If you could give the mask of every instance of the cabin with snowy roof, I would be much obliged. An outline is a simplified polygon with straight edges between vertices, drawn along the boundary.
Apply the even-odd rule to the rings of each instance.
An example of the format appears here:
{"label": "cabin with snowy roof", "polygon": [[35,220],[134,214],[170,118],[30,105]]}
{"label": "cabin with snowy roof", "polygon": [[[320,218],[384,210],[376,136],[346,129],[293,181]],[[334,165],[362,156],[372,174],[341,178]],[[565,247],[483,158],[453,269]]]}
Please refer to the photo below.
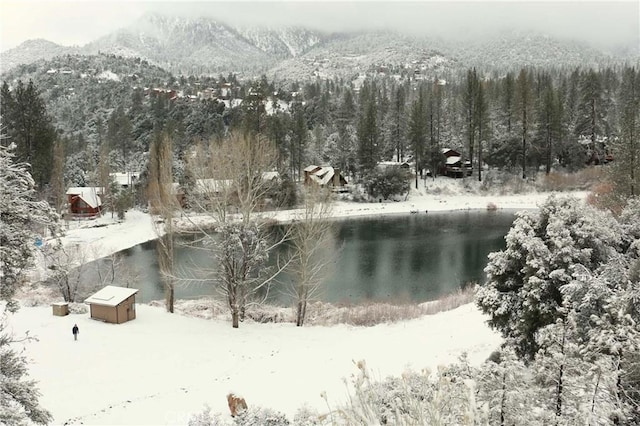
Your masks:
{"label": "cabin with snowy roof", "polygon": [[442,154],[444,157],[444,166],[440,173],[446,176],[456,178],[458,177],[471,176],[473,171],[471,163],[468,159],[463,161],[461,153],[455,150],[447,148],[442,149]]}
{"label": "cabin with snowy roof", "polygon": [[102,202],[100,197],[101,193],[101,188],[97,187],[72,187],[67,190],[66,194],[70,212],[73,217],[80,218],[92,218],[100,215],[102,210]]}
{"label": "cabin with snowy roof", "polygon": [[334,189],[342,188],[348,183],[339,170],[329,166],[320,166],[310,165],[304,169],[304,184],[307,185],[315,184],[321,187],[331,187]]}
{"label": "cabin with snowy roof", "polygon": [[106,286],[85,300],[85,303],[90,305],[90,318],[110,323],[119,324],[132,320],[136,318],[135,301],[135,296],[139,289],[128,288],[115,286]]}

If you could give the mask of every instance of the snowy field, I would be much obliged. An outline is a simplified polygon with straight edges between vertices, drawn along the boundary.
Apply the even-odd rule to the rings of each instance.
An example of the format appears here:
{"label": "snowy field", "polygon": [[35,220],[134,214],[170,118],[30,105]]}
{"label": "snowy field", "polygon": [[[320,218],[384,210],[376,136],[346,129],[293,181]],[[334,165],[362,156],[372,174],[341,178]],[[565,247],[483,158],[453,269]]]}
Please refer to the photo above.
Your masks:
{"label": "snowy field", "polygon": [[[344,399],[347,389],[344,380],[358,371],[352,361],[364,360],[375,376],[399,375],[408,368],[414,371],[449,363],[466,350],[473,365],[481,363],[500,342],[500,337],[484,325],[484,318],[474,306],[466,305],[455,310],[402,323],[363,328],[345,326],[296,328],[294,324],[268,324],[242,323],[238,329],[232,329],[229,322],[213,321],[170,314],[159,308],[138,304],[136,320],[118,326],[89,319],[88,314],[55,317],[50,307],[22,308],[11,320],[17,334],[28,330],[40,340],[26,345],[31,377],[37,380],[42,393],[41,404],[52,412],[55,424],[130,425],[163,425],[186,424],[191,415],[209,405],[214,412],[228,413],[226,395],[232,391],[244,397],[248,404],[271,408],[287,414],[290,419],[303,404],[325,413],[328,408],[320,393],[325,392],[332,405]],[[78,341],[74,341],[71,330],[75,322],[80,330]]]}
{"label": "snowy field", "polygon": [[[51,306],[24,307],[9,320],[17,337],[27,331],[39,340],[24,344],[31,378],[36,380],[42,393],[41,404],[53,414],[55,424],[170,425],[187,423],[190,416],[209,405],[214,412],[228,413],[226,395],[232,391],[244,397],[249,405],[266,407],[285,413],[291,418],[303,404],[324,413],[328,408],[320,393],[325,392],[332,406],[345,399],[350,376],[357,372],[354,361],[365,360],[372,372],[381,379],[389,375],[399,375],[408,369],[416,371],[452,362],[465,351],[473,364],[480,364],[500,343],[500,337],[486,326],[484,316],[471,304],[452,311],[395,324],[385,324],[367,328],[345,326],[296,328],[294,324],[264,324],[242,323],[239,329],[233,329],[228,321],[207,320],[166,313],[162,308],[137,304],[137,319],[119,326],[91,320],[88,314],[74,314],[64,317],[53,316]],[[464,194],[426,195],[413,191],[408,201],[381,203],[336,203],[333,214],[337,217],[390,214],[467,209],[486,209],[489,203],[507,209],[536,208],[549,193],[502,196],[485,196]],[[79,245],[93,259],[156,238],[149,215],[131,210],[122,224],[109,217],[71,224],[63,243]],[[277,212],[273,217],[283,221],[293,218],[296,212]],[[79,341],[74,341],[70,330],[75,322],[80,328]],[[572,193],[584,199],[585,193]]]}

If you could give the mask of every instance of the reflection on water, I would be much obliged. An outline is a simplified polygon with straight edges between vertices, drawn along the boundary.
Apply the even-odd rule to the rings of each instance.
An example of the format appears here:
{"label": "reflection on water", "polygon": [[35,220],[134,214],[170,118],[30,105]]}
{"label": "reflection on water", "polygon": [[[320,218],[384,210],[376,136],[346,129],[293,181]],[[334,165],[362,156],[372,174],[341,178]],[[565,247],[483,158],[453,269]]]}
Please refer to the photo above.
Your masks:
{"label": "reflection on water", "polygon": [[[320,298],[329,302],[361,303],[365,301],[418,302],[433,300],[452,292],[471,282],[482,282],[488,253],[505,247],[504,238],[514,219],[514,214],[505,212],[466,211],[462,212],[428,213],[342,220],[335,222],[333,248],[337,255],[330,265]],[[135,281],[140,290],[139,299],[144,302],[163,298],[163,289],[159,275],[154,240],[121,252],[129,269],[137,269]],[[176,251],[176,261],[182,275],[200,272],[199,278],[212,278],[212,272],[204,273],[200,271],[203,265],[211,271],[216,269],[210,253],[180,244]],[[211,284],[194,282],[187,285],[178,285],[175,296],[179,299],[215,294]],[[282,274],[269,294],[270,301],[287,305],[292,302],[286,290],[293,280],[286,274]],[[179,237],[184,242],[186,237]]]}

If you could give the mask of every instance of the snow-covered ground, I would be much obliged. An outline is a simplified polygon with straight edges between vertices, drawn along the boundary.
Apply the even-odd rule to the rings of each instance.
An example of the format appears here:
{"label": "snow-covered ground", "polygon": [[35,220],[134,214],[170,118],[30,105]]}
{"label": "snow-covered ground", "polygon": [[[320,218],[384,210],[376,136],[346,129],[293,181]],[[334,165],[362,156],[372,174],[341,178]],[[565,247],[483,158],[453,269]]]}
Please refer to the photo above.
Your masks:
{"label": "snow-covered ground", "polygon": [[[347,387],[343,380],[358,372],[352,361],[364,360],[376,377],[397,376],[408,369],[418,372],[425,367],[433,368],[453,361],[464,351],[469,352],[471,363],[480,364],[502,340],[485,325],[483,316],[470,304],[454,310],[401,323],[363,328],[345,326],[296,328],[294,324],[268,324],[242,323],[238,329],[232,329],[229,322],[206,320],[166,313],[162,308],[138,305],[136,319],[118,326],[89,319],[88,314],[53,317],[51,307],[24,307],[11,319],[15,333],[28,331],[40,340],[26,345],[30,376],[37,381],[42,394],[41,404],[52,412],[55,424],[163,425],[186,424],[190,416],[208,404],[213,411],[228,414],[226,395],[232,391],[244,397],[249,405],[267,407],[286,413],[291,420],[296,410],[305,404],[324,413],[328,409],[320,393],[325,392],[333,407],[345,398]],[[75,322],[80,330],[78,341],[74,341],[71,330]]]}
{"label": "snow-covered ground", "polygon": [[[451,311],[400,323],[363,328],[345,326],[296,328],[293,324],[264,324],[242,323],[239,329],[232,329],[228,321],[207,320],[167,313],[161,308],[138,304],[136,320],[120,325],[113,325],[91,320],[88,314],[73,314],[63,317],[53,316],[51,306],[24,307],[9,320],[17,336],[27,331],[39,340],[25,343],[25,355],[30,359],[29,372],[42,391],[41,404],[52,412],[55,424],[186,424],[190,416],[208,405],[216,412],[228,413],[226,396],[231,390],[244,397],[249,405],[268,407],[291,416],[305,404],[320,411],[328,409],[320,393],[325,392],[332,405],[345,399],[349,377],[356,372],[353,361],[364,360],[378,378],[400,374],[407,369],[418,370],[452,362],[465,351],[473,364],[481,363],[502,339],[485,325],[485,319],[472,304]],[[487,196],[463,194],[429,195],[414,191],[407,201],[383,203],[357,203],[337,202],[333,209],[336,217],[433,211],[484,208],[491,202],[501,209],[536,208],[549,193],[500,196]],[[70,224],[64,244],[78,244],[92,259],[156,238],[149,214],[131,210],[122,224],[108,217]],[[292,219],[294,211],[275,213],[277,220]],[[74,342],[71,329],[76,322],[80,329],[79,340]],[[572,193],[583,198],[585,193]]]}

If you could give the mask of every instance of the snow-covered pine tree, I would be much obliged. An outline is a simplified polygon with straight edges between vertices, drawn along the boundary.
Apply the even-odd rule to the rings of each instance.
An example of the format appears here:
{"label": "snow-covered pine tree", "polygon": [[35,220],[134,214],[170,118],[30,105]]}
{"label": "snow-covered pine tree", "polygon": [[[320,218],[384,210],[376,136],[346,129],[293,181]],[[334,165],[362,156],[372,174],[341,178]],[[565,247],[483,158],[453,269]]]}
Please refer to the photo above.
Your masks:
{"label": "snow-covered pine tree", "polygon": [[7,302],[7,309],[12,312],[18,309],[14,296],[18,288],[23,284],[25,271],[32,265],[34,252],[38,249],[35,242],[48,236],[57,236],[61,231],[59,223],[59,216],[51,206],[45,201],[36,199],[35,183],[30,173],[28,163],[14,163],[14,152],[15,145],[8,146],[0,145],[0,300]]}
{"label": "snow-covered pine tree", "polygon": [[539,348],[535,337],[538,330],[567,315],[562,308],[564,301],[560,288],[572,281],[571,270],[576,265],[583,265],[588,271],[594,271],[607,262],[612,254],[621,246],[621,228],[617,221],[609,215],[584,204],[577,199],[552,196],[542,205],[538,213],[520,212],[506,238],[506,249],[490,254],[486,269],[487,282],[478,292],[476,302],[482,311],[490,316],[489,325],[501,332],[504,337],[513,339],[516,353],[528,360],[533,359]]}
{"label": "snow-covered pine tree", "polygon": [[38,400],[40,393],[35,386],[36,382],[32,380],[26,380],[27,370],[27,360],[22,354],[18,353],[12,343],[16,343],[13,337],[5,331],[7,317],[5,312],[0,318],[0,425],[27,425],[31,422],[38,424],[48,424],[52,419],[50,413],[39,405]]}
{"label": "snow-covered pine tree", "polygon": [[531,386],[530,372],[517,357],[512,348],[507,345],[496,352],[478,369],[477,382],[477,403],[479,410],[483,412],[487,423],[492,425],[533,424],[532,408],[535,403],[537,394],[536,387]]}
{"label": "snow-covered pine tree", "polygon": [[588,405],[588,401],[592,394],[592,381],[588,374],[589,368],[579,355],[580,348],[576,338],[576,325],[572,314],[557,319],[555,323],[546,326],[539,330],[536,337],[539,350],[535,360],[531,365],[533,375],[538,386],[543,412],[540,417],[541,424],[581,424],[583,418],[582,407]]}
{"label": "snow-covered pine tree", "polygon": [[15,312],[18,308],[18,304],[14,298],[17,290],[24,281],[24,272],[32,263],[37,237],[43,238],[46,229],[54,235],[60,231],[58,224],[58,215],[46,202],[35,200],[35,183],[28,169],[29,165],[22,163],[14,163],[13,145],[9,146],[0,145],[0,300],[6,303],[0,318],[0,424],[23,425],[30,423],[47,424],[51,419],[51,415],[38,404],[39,393],[33,381],[25,380],[27,361],[13,348],[14,338],[4,331],[8,312]]}

